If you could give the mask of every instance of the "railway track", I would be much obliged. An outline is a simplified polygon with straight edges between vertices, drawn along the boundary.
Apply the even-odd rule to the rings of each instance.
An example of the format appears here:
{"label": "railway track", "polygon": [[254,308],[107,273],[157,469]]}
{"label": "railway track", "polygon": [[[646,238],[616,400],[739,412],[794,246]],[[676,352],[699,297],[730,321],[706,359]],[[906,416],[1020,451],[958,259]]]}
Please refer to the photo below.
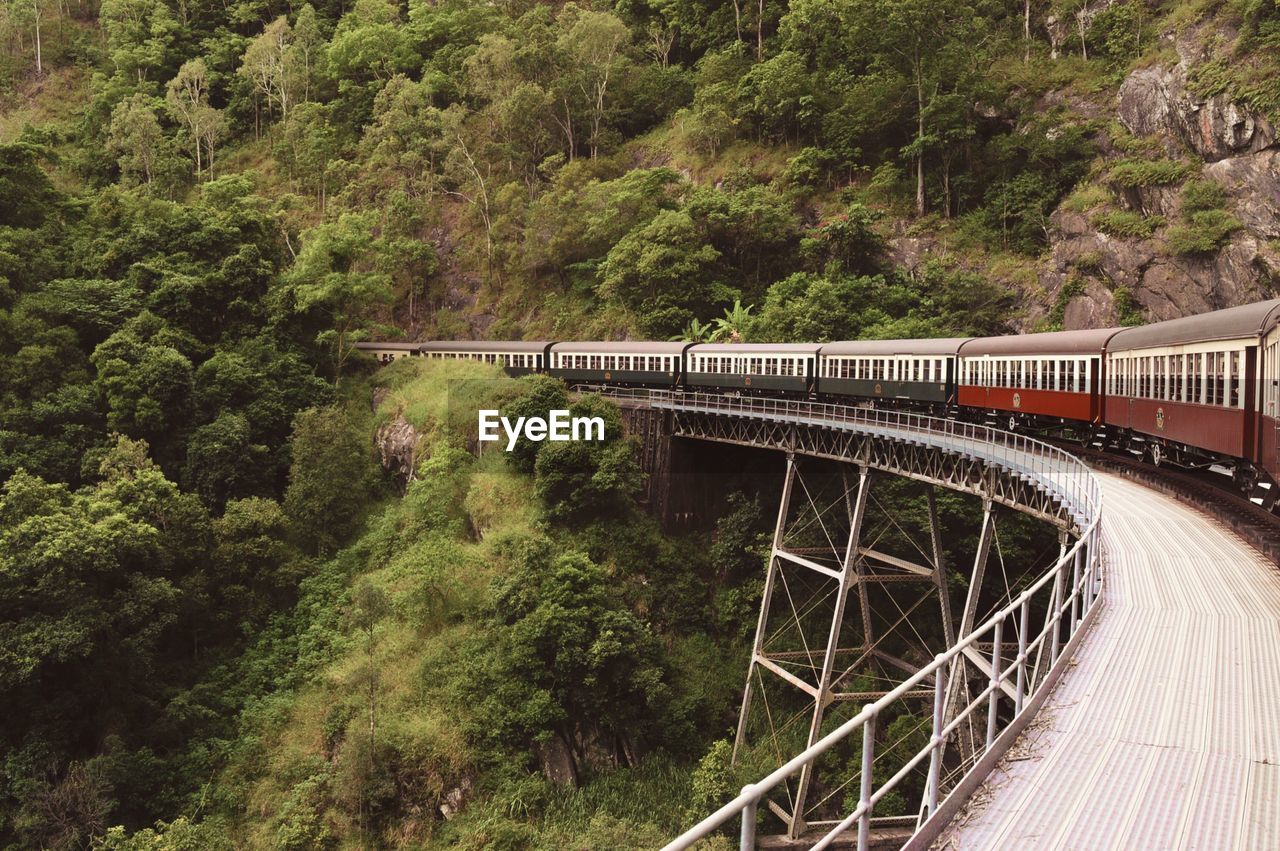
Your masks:
{"label": "railway track", "polygon": [[1280,567],[1280,517],[1243,497],[1226,477],[1212,472],[1181,469],[1167,466],[1155,467],[1148,463],[1079,444],[1050,440],[1088,463],[1138,482],[1199,508],[1233,530]]}

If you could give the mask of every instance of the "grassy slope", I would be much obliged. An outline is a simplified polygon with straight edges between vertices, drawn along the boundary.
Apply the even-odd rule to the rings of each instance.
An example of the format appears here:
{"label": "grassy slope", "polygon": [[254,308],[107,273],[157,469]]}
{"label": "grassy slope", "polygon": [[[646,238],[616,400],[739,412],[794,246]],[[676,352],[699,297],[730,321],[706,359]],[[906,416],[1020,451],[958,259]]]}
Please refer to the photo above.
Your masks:
{"label": "grassy slope", "polygon": [[[489,583],[505,569],[492,546],[505,537],[539,534],[539,513],[530,478],[510,472],[502,452],[491,452],[460,467],[451,451],[468,440],[477,406],[497,405],[512,392],[514,383],[477,364],[401,361],[374,378],[385,392],[374,422],[380,426],[402,416],[422,434],[421,475],[402,500],[392,500],[371,516],[366,533],[336,560],[351,564],[350,588],[365,577],[388,593],[393,613],[375,628],[377,738],[401,755],[394,825],[373,841],[397,847],[492,847],[597,848],[654,846],[680,824],[689,794],[690,771],[659,755],[632,771],[620,770],[598,777],[582,790],[563,790],[528,777],[512,793],[474,798],[475,788],[489,784],[466,740],[467,705],[458,701],[459,647],[485,626],[478,615]],[[350,802],[362,765],[357,743],[368,723],[365,637],[344,628],[332,641],[331,657],[297,691],[269,697],[270,711],[249,712],[237,756],[213,784],[230,817],[233,842],[251,847],[306,847],[320,842],[355,848],[367,842]],[[460,468],[466,494],[460,505],[447,506],[452,525],[440,523],[438,483]],[[468,808],[452,822],[438,821],[434,802],[459,785],[469,790]],[[454,459],[438,470],[432,464],[447,457]]]}

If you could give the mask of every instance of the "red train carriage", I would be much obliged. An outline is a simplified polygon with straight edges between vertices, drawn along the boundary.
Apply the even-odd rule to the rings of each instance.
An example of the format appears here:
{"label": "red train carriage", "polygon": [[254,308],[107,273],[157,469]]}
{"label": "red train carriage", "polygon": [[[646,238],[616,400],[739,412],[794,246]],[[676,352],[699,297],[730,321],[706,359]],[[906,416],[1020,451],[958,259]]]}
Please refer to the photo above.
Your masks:
{"label": "red train carriage", "polygon": [[1056,425],[1068,421],[1097,424],[1102,419],[1102,357],[1107,344],[1118,329],[1100,329],[972,339],[959,347],[959,405],[1008,415],[1008,426],[1013,429],[1021,422],[1033,421],[1038,425]]}
{"label": "red train carriage", "polygon": [[1105,420],[1109,428],[1117,428],[1132,448],[1142,450],[1157,464],[1167,457],[1189,464],[1231,459],[1242,484],[1251,485],[1259,467],[1276,479],[1280,464],[1277,455],[1277,379],[1280,375],[1280,335],[1275,328],[1280,320],[1280,300],[1272,300],[1120,331],[1108,347],[1108,397]]}

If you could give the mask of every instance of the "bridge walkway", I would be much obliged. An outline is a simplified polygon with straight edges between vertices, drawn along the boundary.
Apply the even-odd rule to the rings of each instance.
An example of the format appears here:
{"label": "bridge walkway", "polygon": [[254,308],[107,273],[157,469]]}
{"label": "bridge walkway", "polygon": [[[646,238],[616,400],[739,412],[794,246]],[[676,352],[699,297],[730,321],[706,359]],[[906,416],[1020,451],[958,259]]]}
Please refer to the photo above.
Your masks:
{"label": "bridge walkway", "polygon": [[1031,725],[933,847],[940,849],[1016,848],[1111,849],[1280,849],[1280,570],[1216,521],[1175,500],[1111,474],[1097,472],[1107,508],[1102,530],[1108,558],[1102,607],[1074,662]]}

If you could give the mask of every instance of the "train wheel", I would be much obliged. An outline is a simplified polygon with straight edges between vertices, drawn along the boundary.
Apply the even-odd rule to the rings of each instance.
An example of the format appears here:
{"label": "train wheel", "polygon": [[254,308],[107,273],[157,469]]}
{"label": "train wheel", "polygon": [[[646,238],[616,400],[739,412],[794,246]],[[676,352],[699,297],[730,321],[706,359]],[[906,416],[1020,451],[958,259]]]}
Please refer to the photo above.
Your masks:
{"label": "train wheel", "polygon": [[1259,478],[1257,471],[1251,465],[1240,463],[1236,467],[1233,473],[1233,479],[1240,490],[1246,497],[1250,497],[1258,486]]}
{"label": "train wheel", "polygon": [[1017,430],[1017,419],[1015,415],[1011,415],[1008,420],[1008,431],[1013,432]]}
{"label": "train wheel", "polygon": [[1151,463],[1157,467],[1161,467],[1164,460],[1164,451],[1162,446],[1157,443],[1153,443],[1150,448]]}

